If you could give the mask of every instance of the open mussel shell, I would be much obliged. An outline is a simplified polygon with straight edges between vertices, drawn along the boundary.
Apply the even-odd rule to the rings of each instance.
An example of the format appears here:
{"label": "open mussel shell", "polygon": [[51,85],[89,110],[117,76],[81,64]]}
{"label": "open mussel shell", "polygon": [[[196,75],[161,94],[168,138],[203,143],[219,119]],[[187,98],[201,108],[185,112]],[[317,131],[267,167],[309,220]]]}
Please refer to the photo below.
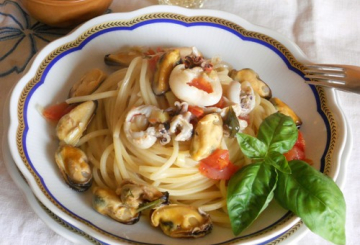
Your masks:
{"label": "open mussel shell", "polygon": [[161,56],[157,63],[155,72],[152,83],[152,89],[155,95],[161,95],[165,93],[170,90],[169,80],[171,72],[175,66],[179,64],[181,60],[180,52],[179,49],[175,49],[168,51]]}
{"label": "open mussel shell", "polygon": [[171,204],[167,205],[164,205],[157,208],[151,213],[151,224],[156,227],[160,227],[165,234],[171,237],[178,238],[195,238],[202,237],[210,233],[213,227],[210,215],[204,212],[200,209],[192,206],[187,205],[175,204]]}
{"label": "open mussel shell", "polygon": [[162,200],[158,203],[168,203],[169,193],[163,193],[158,190],[153,186],[140,184],[128,179],[124,179],[120,185],[115,192],[119,197],[122,203],[132,207],[138,208],[145,205],[147,203],[153,202],[157,200]]}
{"label": "open mussel shell", "polygon": [[85,191],[91,187],[92,181],[92,174],[88,159],[85,153],[80,149],[70,145],[61,145],[58,149],[55,154],[55,160],[64,179],[67,184],[73,189],[77,191],[81,192]]}
{"label": "open mussel shell", "polygon": [[87,101],[80,104],[73,109],[68,113],[61,118],[57,124],[56,131],[58,139],[66,144],[75,145],[83,134],[94,115],[97,107],[97,101]]}
{"label": "open mussel shell", "polygon": [[85,73],[85,75],[73,85],[69,92],[69,97],[75,97],[89,95],[93,93],[101,84],[107,77],[106,73],[105,73],[101,70],[97,68],[95,68]]}
{"label": "open mussel shell", "polygon": [[298,128],[300,128],[302,124],[302,121],[300,117],[284,102],[278,98],[274,97],[270,99],[270,101],[279,112],[283,114],[292,118]]}
{"label": "open mussel shell", "polygon": [[207,157],[216,149],[220,146],[222,140],[223,134],[223,122],[221,116],[217,113],[211,113],[213,114],[208,114],[199,120],[195,129],[195,132],[191,143],[190,150],[190,155],[194,160],[198,161]]}
{"label": "open mussel shell", "polygon": [[97,187],[93,187],[93,208],[98,212],[103,215],[107,216],[121,223],[129,225],[137,223],[139,220],[142,212],[138,212],[136,208],[129,206],[123,203],[118,195],[113,190]]}
{"label": "open mussel shell", "polygon": [[163,193],[151,186],[139,184],[125,178],[116,190],[117,191],[96,186],[93,189],[93,207],[96,211],[121,223],[129,225],[134,224],[139,221],[141,213],[157,207],[163,204],[167,204],[169,196],[168,192]]}
{"label": "open mussel shell", "polygon": [[136,51],[132,51],[126,52],[128,51],[125,51],[116,53],[112,54],[109,54],[105,55],[104,60],[104,61],[107,65],[111,66],[128,67],[133,59],[134,59],[141,56],[141,53]]}
{"label": "open mussel shell", "polygon": [[229,75],[233,80],[238,81],[241,83],[245,81],[249,82],[250,83],[252,88],[262,97],[266,99],[270,99],[272,96],[272,92],[268,84],[261,80],[259,76],[256,72],[251,69],[247,68],[240,70],[232,70]]}

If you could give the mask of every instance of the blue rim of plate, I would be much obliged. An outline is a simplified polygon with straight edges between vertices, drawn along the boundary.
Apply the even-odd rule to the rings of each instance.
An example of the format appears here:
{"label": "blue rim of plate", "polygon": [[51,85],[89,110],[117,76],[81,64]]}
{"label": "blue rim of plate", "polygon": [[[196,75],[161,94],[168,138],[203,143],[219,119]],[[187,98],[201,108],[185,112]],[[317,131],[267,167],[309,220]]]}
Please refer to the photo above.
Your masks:
{"label": "blue rim of plate", "polygon": [[[88,221],[71,212],[65,207],[51,194],[42,178],[34,167],[29,156],[26,144],[26,140],[29,128],[27,115],[28,105],[33,94],[43,83],[48,73],[55,64],[63,57],[82,48],[93,39],[105,33],[116,31],[130,31],[142,26],[160,23],[170,23],[187,27],[200,26],[208,26],[214,28],[220,28],[233,34],[244,41],[255,42],[264,46],[270,49],[274,52],[282,59],[289,69],[299,75],[305,80],[303,71],[304,67],[285,46],[273,38],[261,33],[247,30],[235,23],[221,18],[208,16],[196,16],[190,17],[178,14],[170,13],[153,13],[139,16],[130,20],[124,20],[112,21],[100,24],[89,29],[84,32],[75,40],[57,48],[53,51],[43,60],[34,77],[26,85],[20,96],[18,103],[18,116],[19,126],[16,134],[18,151],[25,165],[35,179],[37,184],[46,197],[58,208],[70,216],[103,234],[120,241],[135,244],[150,244],[148,243],[141,243],[111,234],[105,231]],[[334,146],[337,136],[336,124],[332,113],[326,104],[326,96],[322,88],[311,86],[317,105],[317,110],[323,119],[326,127],[327,132],[326,147],[322,156],[321,161],[320,171],[326,174],[330,172],[331,159]],[[261,235],[274,229],[279,225],[283,224],[293,217],[292,213],[288,212],[276,222],[262,230],[244,236],[240,236],[218,244],[226,244],[246,240]],[[279,239],[284,240],[284,236],[288,234],[292,234],[293,228],[261,244],[270,244],[275,242]]]}

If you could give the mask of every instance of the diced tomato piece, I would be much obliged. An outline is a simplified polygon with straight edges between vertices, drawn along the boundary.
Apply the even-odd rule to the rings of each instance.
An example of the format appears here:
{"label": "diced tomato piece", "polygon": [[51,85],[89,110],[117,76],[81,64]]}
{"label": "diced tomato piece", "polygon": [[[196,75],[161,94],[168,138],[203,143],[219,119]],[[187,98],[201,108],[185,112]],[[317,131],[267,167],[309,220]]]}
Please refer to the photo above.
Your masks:
{"label": "diced tomato piece", "polygon": [[161,47],[157,47],[156,50],[156,52],[164,52],[164,49]]}
{"label": "diced tomato piece", "polygon": [[149,48],[146,52],[143,53],[146,55],[154,55],[156,53],[153,49]]}
{"label": "diced tomato piece", "polygon": [[248,114],[244,116],[239,116],[238,118],[242,120],[245,120],[248,124],[249,126],[250,122],[250,115]]}
{"label": "diced tomato piece", "polygon": [[291,150],[284,154],[285,158],[286,156],[287,161],[296,160],[304,160],[305,158],[305,153],[300,147],[294,146]]}
{"label": "diced tomato piece", "polygon": [[195,117],[199,118],[203,116],[204,114],[204,109],[198,106],[193,106],[189,105],[188,107],[188,111],[192,113]]}
{"label": "diced tomato piece", "polygon": [[164,49],[160,47],[157,47],[155,50],[151,48],[150,48],[146,51],[144,53],[144,55],[150,56],[148,55],[154,55],[158,53],[163,53],[164,51]]}
{"label": "diced tomato piece", "polygon": [[211,65],[205,65],[204,68],[203,68],[206,73],[210,73],[213,69],[213,66]]}
{"label": "diced tomato piece", "polygon": [[214,105],[212,106],[222,109],[225,107],[225,100],[223,96],[222,96],[218,102]]}
{"label": "diced tomato piece", "polygon": [[300,130],[298,130],[298,138],[295,144],[295,146],[299,147],[301,149],[305,152],[305,145],[306,147],[305,139],[304,139],[302,134]]}
{"label": "diced tomato piece", "polygon": [[239,169],[238,167],[231,163],[227,165],[228,166],[224,168],[220,170],[221,169],[214,168],[209,166],[202,162],[200,162],[199,167],[199,169],[200,173],[207,177],[211,179],[220,180],[225,179],[223,180],[227,180],[230,179],[233,174]]}
{"label": "diced tomato piece", "polygon": [[159,59],[160,59],[160,55],[156,55],[154,56],[148,60],[148,64],[150,71],[154,72],[156,70],[156,66]]}
{"label": "diced tomato piece", "polygon": [[211,155],[206,158],[202,159],[201,161],[210,166],[218,169],[222,169],[227,166],[228,163],[230,162],[229,157],[229,151],[224,149],[216,149]]}
{"label": "diced tomato piece", "polygon": [[66,102],[62,102],[54,105],[51,105],[47,107],[43,110],[43,116],[47,119],[51,121],[56,121],[60,120],[60,118],[71,111],[76,105],[74,104],[67,104]]}
{"label": "diced tomato piece", "polygon": [[304,160],[306,159],[305,152],[305,140],[303,137],[302,133],[299,131],[298,132],[298,138],[295,144],[291,150],[284,154],[285,158],[286,156],[287,161],[296,160]]}
{"label": "diced tomato piece", "polygon": [[228,150],[218,149],[217,148],[210,156],[206,158],[201,160],[199,164],[199,170],[202,174],[211,179],[215,179],[218,180],[223,179],[228,180],[239,168],[230,162],[229,158],[229,154]]}
{"label": "diced tomato piece", "polygon": [[191,81],[188,83],[190,87],[191,86],[195,87],[208,93],[212,93],[213,91],[213,89],[211,85],[207,80],[202,77],[198,77],[200,78],[195,78]]}

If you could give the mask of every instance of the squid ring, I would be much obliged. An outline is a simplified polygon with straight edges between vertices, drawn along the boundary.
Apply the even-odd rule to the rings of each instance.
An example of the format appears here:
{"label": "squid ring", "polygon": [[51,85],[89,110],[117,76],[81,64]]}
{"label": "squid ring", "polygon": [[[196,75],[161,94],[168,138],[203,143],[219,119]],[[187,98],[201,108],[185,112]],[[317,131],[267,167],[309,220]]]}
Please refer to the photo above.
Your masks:
{"label": "squid ring", "polygon": [[[222,93],[222,87],[218,76],[215,70],[208,73],[204,71],[202,67],[194,67],[190,69],[186,69],[184,64],[180,64],[175,67],[172,71],[170,75],[169,85],[172,91],[175,95],[179,99],[188,103],[191,105],[204,106],[210,106],[215,104],[221,99]],[[200,87],[205,85],[208,89],[205,90]]]}

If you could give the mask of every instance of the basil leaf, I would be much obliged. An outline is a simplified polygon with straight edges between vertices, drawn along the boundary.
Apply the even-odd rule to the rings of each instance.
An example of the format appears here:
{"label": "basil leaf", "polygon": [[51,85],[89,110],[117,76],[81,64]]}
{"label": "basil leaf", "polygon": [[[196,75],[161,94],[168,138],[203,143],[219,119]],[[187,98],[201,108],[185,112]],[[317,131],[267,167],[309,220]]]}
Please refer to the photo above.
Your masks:
{"label": "basil leaf", "polygon": [[333,180],[302,161],[297,160],[289,161],[289,165],[292,171],[292,175],[284,174],[279,172],[279,178],[277,188],[275,191],[275,197],[280,204],[285,208],[290,210],[302,219],[305,224],[311,231],[336,244],[345,244],[345,217],[346,207],[343,195],[341,191]]}
{"label": "basil leaf", "polygon": [[277,174],[274,168],[266,164],[259,163],[255,163],[244,167],[233,175],[229,181],[227,193],[227,206],[233,232],[236,236],[239,234],[251,224],[268,205],[273,198],[277,180]]}
{"label": "basil leaf", "polygon": [[258,133],[257,138],[265,143],[268,147],[268,151],[271,152],[275,151],[283,154],[289,151],[294,145],[297,139],[298,135],[298,130],[295,123],[290,117],[280,113],[274,113],[266,118],[261,124],[259,128],[259,132]]}
{"label": "basil leaf", "polygon": [[246,134],[242,133],[238,133],[236,134],[237,140],[243,153],[248,157],[254,159],[261,159],[265,157],[267,153],[268,148],[267,147],[264,143],[256,138]]}
{"label": "basil leaf", "polygon": [[291,174],[291,170],[287,161],[284,155],[277,152],[269,152],[267,156],[264,160],[264,163],[266,163],[273,166],[274,167],[278,170],[282,172],[287,174]]}

